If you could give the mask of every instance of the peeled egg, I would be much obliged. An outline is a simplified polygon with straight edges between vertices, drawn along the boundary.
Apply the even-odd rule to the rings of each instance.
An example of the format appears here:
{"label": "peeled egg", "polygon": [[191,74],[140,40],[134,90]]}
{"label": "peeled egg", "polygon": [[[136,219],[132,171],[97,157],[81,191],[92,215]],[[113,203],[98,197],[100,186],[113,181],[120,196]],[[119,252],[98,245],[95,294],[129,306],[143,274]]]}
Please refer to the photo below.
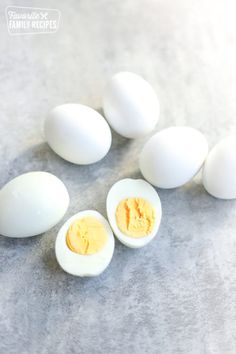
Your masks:
{"label": "peeled egg", "polygon": [[70,274],[77,276],[97,276],[105,270],[109,264],[112,258],[114,250],[114,237],[111,229],[106,219],[99,213],[93,210],[86,210],[78,213],[67,220],[58,233],[55,246],[56,256],[58,262],[63,270]]}
{"label": "peeled egg", "polygon": [[95,163],[103,158],[109,151],[111,144],[111,134],[110,127],[102,116],[96,111],[89,107],[79,104],[64,104],[54,108],[49,114],[46,120],[44,129],[47,142],[54,152],[66,160],[73,163],[83,165]]}
{"label": "peeled egg", "polygon": [[110,190],[107,196],[106,206],[108,219],[114,233],[119,240],[125,245],[132,248],[138,248],[147,245],[157,234],[160,224],[162,216],[162,211],[161,202],[157,193],[151,185],[142,179],[123,179],[114,184]]}
{"label": "peeled egg", "polygon": [[152,132],[158,121],[160,108],[157,96],[150,84],[138,75],[130,72],[119,72],[111,78],[106,87],[103,99],[103,108],[106,119],[114,130],[121,135],[128,138],[138,138]]}
{"label": "peeled egg", "polygon": [[236,198],[236,135],[225,138],[219,142],[210,152],[208,156],[204,165],[203,172],[203,184],[208,193],[217,198],[226,199],[232,199]]}
{"label": "peeled egg", "polygon": [[208,151],[208,144],[203,134],[197,130],[190,127],[170,127],[159,132],[152,136],[144,146],[140,156],[140,160],[139,163],[141,172],[146,180],[155,186],[162,188],[174,188],[183,185],[192,179],[200,169],[206,158]]}
{"label": "peeled egg", "polygon": [[69,196],[66,188],[62,181],[52,174],[45,172],[30,172],[20,175],[9,182],[0,190],[0,234],[9,237],[14,237],[19,238],[33,236],[46,232],[58,223],[64,215],[69,205]]}

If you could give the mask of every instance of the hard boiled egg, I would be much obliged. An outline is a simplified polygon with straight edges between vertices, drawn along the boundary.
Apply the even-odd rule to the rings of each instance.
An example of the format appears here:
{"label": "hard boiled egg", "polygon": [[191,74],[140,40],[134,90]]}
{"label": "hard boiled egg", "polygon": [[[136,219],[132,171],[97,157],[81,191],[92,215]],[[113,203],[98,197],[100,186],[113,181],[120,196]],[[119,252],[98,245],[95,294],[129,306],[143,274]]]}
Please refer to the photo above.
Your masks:
{"label": "hard boiled egg", "polygon": [[140,160],[139,163],[141,172],[146,180],[155,186],[162,188],[174,188],[183,185],[192,179],[200,169],[206,158],[208,151],[208,144],[203,134],[197,130],[190,127],[170,127],[159,132],[152,136],[144,146],[140,156]]}
{"label": "hard boiled egg", "polygon": [[54,108],[49,114],[46,120],[44,129],[47,142],[54,151],[56,153],[64,159],[70,162],[83,165],[95,163],[103,158],[109,151],[111,144],[111,134],[110,127],[102,116],[96,111],[89,107],[79,104],[64,104]]}
{"label": "hard boiled egg", "polygon": [[203,184],[206,190],[213,196],[217,198],[226,199],[231,199],[236,198],[236,135],[226,138],[217,144],[210,152],[208,156],[204,165],[203,172]]}
{"label": "hard boiled egg", "polygon": [[73,216],[63,225],[58,234],[55,245],[56,257],[58,262],[63,270],[75,276],[97,276],[105,270],[109,264],[112,258],[114,250],[114,239],[112,231],[106,219],[99,213],[93,210],[85,210],[87,211],[82,211]]}
{"label": "hard boiled egg", "polygon": [[152,132],[158,121],[160,108],[157,96],[150,84],[141,77],[131,72],[119,72],[112,77],[108,83],[104,93],[103,102],[103,108],[105,116],[113,129],[119,134],[128,138],[138,138]]}
{"label": "hard boiled egg", "polygon": [[108,219],[114,233],[120,241],[125,245],[132,248],[137,248],[142,247],[149,243],[157,234],[160,224],[162,216],[162,211],[161,202],[157,193],[151,185],[142,179],[123,179],[114,184],[110,190],[107,197],[106,206]]}
{"label": "hard boiled egg", "polygon": [[58,223],[64,215],[69,205],[69,195],[65,186],[62,181],[52,174],[45,172],[30,172],[21,175],[13,179],[2,188],[0,192],[0,234],[6,236],[19,238],[33,236],[46,232],[48,230]]}

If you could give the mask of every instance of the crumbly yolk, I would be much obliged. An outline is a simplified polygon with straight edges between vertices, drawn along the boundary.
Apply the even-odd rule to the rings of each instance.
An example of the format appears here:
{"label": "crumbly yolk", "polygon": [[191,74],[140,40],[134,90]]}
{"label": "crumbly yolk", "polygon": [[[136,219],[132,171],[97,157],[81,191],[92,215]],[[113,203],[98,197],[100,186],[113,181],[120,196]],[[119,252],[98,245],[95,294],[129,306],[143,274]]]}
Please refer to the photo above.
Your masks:
{"label": "crumbly yolk", "polygon": [[139,238],[141,237],[148,236],[152,231],[154,226],[155,220],[155,211],[149,202],[144,199],[140,198],[128,198],[121,201],[118,206],[116,210],[116,222],[121,232],[128,236],[135,238]]}
{"label": "crumbly yolk", "polygon": [[102,223],[93,217],[84,217],[73,222],[67,231],[66,240],[67,245],[71,251],[83,255],[90,255],[96,253],[102,249],[106,243],[108,238],[107,232],[106,232],[105,228]]}

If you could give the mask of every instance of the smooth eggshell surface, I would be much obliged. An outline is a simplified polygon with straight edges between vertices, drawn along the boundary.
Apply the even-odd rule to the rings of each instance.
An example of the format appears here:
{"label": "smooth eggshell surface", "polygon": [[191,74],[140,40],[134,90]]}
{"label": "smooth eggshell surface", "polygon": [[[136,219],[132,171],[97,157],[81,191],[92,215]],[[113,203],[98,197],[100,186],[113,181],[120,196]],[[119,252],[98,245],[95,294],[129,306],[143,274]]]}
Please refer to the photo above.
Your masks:
{"label": "smooth eggshell surface", "polygon": [[119,134],[128,138],[137,138],[145,135],[151,132],[154,128],[158,121],[160,108],[159,107],[159,102],[156,94],[150,84],[141,77],[133,73],[127,72],[121,72],[116,74],[111,78],[106,87],[103,99],[103,108],[105,116],[113,129]]}
{"label": "smooth eggshell surface", "polygon": [[19,238],[33,236],[40,234],[47,231],[58,223],[64,215],[69,205],[69,195],[65,186],[62,181],[52,174],[45,172],[29,172],[13,179],[2,188],[0,192],[0,234],[6,236]]}
{"label": "smooth eggshell surface", "polygon": [[94,163],[102,159],[109,151],[111,144],[111,134],[110,127],[102,116],[96,111],[89,107],[79,104],[63,104],[63,105],[55,107],[49,114],[45,122],[44,128],[46,139],[49,145],[54,151],[56,153],[64,159],[72,163],[84,165]]}
{"label": "smooth eggshell surface", "polygon": [[213,196],[217,198],[226,199],[232,199],[236,198],[236,135],[226,138],[213,147],[208,156],[204,165],[203,172],[203,184],[206,190]]}
{"label": "smooth eggshell surface", "polygon": [[140,169],[145,179],[155,186],[162,188],[174,188],[183,185],[192,179],[200,169],[208,153],[208,144],[202,133],[197,130],[190,127],[170,127],[155,134],[145,145],[140,156]]}
{"label": "smooth eggshell surface", "polygon": [[[107,221],[101,214],[96,211],[92,210],[86,210],[78,213],[70,218],[61,228],[59,232],[57,237],[55,246],[56,256],[58,262],[63,270],[70,274],[81,277],[88,276],[96,276],[102,273],[107,267],[111,261],[113,255],[114,249],[114,237],[111,229]],[[70,250],[67,245],[66,240],[66,235],[70,225],[76,220],[85,217],[93,217],[102,223],[106,231],[108,236],[108,240],[103,249],[96,253],[91,255],[81,255]]]}

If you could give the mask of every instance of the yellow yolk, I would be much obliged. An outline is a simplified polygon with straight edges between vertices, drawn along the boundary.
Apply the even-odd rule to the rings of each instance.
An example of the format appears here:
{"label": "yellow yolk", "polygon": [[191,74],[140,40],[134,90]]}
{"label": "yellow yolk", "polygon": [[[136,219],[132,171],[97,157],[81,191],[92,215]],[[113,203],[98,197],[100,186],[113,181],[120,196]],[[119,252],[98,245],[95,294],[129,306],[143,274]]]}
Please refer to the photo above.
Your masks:
{"label": "yellow yolk", "polygon": [[84,218],[77,220],[73,222],[68,230],[66,237],[66,241],[67,245],[72,252],[78,253],[82,255],[90,255],[99,252],[103,248],[107,241],[108,237],[104,225],[94,217],[84,217]]}
{"label": "yellow yolk", "polygon": [[144,199],[140,198],[128,198],[121,201],[118,206],[116,210],[116,222],[121,232],[128,236],[135,238],[139,238],[144,236],[148,236],[152,231],[154,226],[155,220],[155,211],[149,202]]}

